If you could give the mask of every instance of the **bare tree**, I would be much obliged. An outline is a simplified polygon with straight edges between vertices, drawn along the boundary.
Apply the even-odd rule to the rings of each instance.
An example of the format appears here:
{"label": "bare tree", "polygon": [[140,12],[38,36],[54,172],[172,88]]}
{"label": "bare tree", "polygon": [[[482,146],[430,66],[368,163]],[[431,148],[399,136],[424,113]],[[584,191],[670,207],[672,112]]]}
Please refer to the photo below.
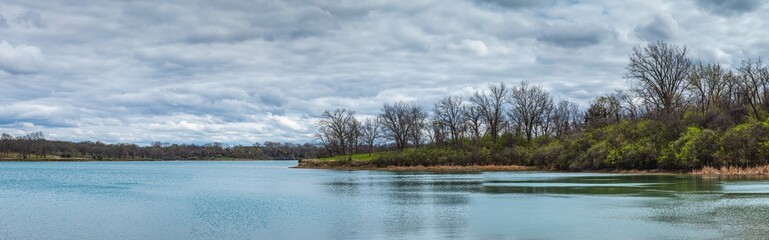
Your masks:
{"label": "bare tree", "polygon": [[409,109],[410,128],[409,135],[411,139],[413,146],[417,148],[420,147],[423,140],[424,131],[427,127],[426,120],[428,116],[422,107],[415,104],[412,104]]}
{"label": "bare tree", "polygon": [[485,123],[487,131],[493,140],[496,140],[504,122],[504,104],[508,93],[508,89],[504,83],[500,83],[499,85],[489,85],[488,93],[483,93],[475,92],[469,101],[477,106],[480,114]]}
{"label": "bare tree", "polygon": [[581,123],[582,119],[582,115],[577,105],[571,102],[565,100],[561,100],[554,108],[551,115],[549,121],[552,125],[553,133],[556,137],[566,135],[579,130]]}
{"label": "bare tree", "polygon": [[733,79],[731,71],[722,69],[720,65],[716,64],[705,64],[699,63],[693,70],[689,78],[689,91],[691,92],[691,96],[699,111],[703,112],[708,112],[712,109],[723,109],[729,105],[730,93],[729,85],[733,84],[732,79]]}
{"label": "bare tree", "polygon": [[632,94],[625,90],[616,90],[614,94],[610,96],[615,98],[619,103],[620,108],[624,111],[625,116],[630,119],[635,119],[641,117],[645,112],[643,106],[639,106],[639,104],[636,100],[637,98]]}
{"label": "bare tree", "polygon": [[520,126],[525,134],[528,142],[535,136],[537,132],[544,133],[548,133],[548,127],[546,123],[548,115],[553,107],[553,102],[548,92],[539,86],[531,86],[526,82],[521,82],[519,86],[512,88],[509,100],[513,107],[508,114],[515,123]]}
{"label": "bare tree", "polygon": [[5,157],[10,155],[11,149],[12,151],[14,141],[14,137],[9,134],[5,133],[2,133],[2,137],[0,139],[0,153],[2,153],[1,157],[2,156]]}
{"label": "bare tree", "polygon": [[346,152],[349,154],[353,154],[357,152],[358,148],[361,138],[361,134],[360,127],[362,123],[354,117],[346,124],[348,124],[346,133],[348,150]]}
{"label": "bare tree", "polygon": [[477,106],[470,106],[466,107],[466,110],[464,116],[464,120],[468,130],[475,145],[478,145],[478,141],[482,130],[482,122],[483,118],[479,107]]}
{"label": "bare tree", "polygon": [[393,104],[384,103],[379,116],[382,121],[384,131],[383,132],[385,137],[395,142],[397,149],[403,149],[408,146],[408,142],[412,136],[414,124],[412,114],[412,105],[401,101]]}
{"label": "bare tree", "polygon": [[739,69],[740,76],[739,89],[742,94],[742,99],[752,110],[756,119],[761,120],[761,115],[758,110],[767,104],[767,96],[768,98],[767,86],[769,83],[769,69],[763,65],[761,59],[755,60],[757,61],[749,60],[743,61],[743,62]]}
{"label": "bare tree", "polygon": [[27,159],[33,152],[38,145],[38,142],[45,141],[43,132],[34,132],[17,138],[18,148],[21,154],[23,159]]}
{"label": "bare tree", "polygon": [[687,55],[687,51],[686,47],[680,47],[663,42],[659,42],[650,43],[644,48],[637,46],[633,48],[633,52],[630,56],[630,61],[626,68],[625,78],[633,80],[633,91],[647,103],[653,106],[656,111],[665,115],[669,115],[682,108],[684,103],[683,98],[683,94],[688,83],[687,79],[693,65],[692,61]]}
{"label": "bare tree", "polygon": [[446,142],[446,138],[447,127],[441,122],[439,120],[433,119],[430,123],[429,136],[431,143],[441,146]]}
{"label": "bare tree", "polygon": [[322,115],[323,119],[318,122],[318,133],[316,133],[316,138],[329,147],[332,153],[346,155],[350,150],[354,149],[355,139],[357,136],[357,122],[354,116],[354,111],[342,108],[339,108],[332,112],[326,110]]}
{"label": "bare tree", "polygon": [[369,155],[373,152],[374,147],[376,143],[381,136],[382,132],[381,121],[378,117],[366,117],[362,122],[360,130],[361,137],[366,146],[367,146]]}
{"label": "bare tree", "polygon": [[434,114],[435,120],[439,122],[440,126],[447,128],[451,139],[455,145],[458,144],[464,130],[465,107],[461,97],[455,97],[449,96],[444,98],[434,106]]}
{"label": "bare tree", "polygon": [[622,118],[622,108],[618,99],[611,95],[596,97],[590,104],[590,106],[585,114],[585,124],[589,128],[593,128],[602,127],[608,124],[619,122]]}

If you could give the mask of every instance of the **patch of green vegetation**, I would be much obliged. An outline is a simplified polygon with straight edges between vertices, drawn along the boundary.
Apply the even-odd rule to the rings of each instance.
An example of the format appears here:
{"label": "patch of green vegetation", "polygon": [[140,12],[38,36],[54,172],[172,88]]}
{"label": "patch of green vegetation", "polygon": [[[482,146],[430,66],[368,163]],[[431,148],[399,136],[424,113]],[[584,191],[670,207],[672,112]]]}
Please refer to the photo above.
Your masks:
{"label": "patch of green vegetation", "polygon": [[335,156],[329,157],[319,158],[319,160],[346,160],[351,159],[354,161],[370,161],[379,158],[382,153],[380,152],[375,152],[370,154],[368,153],[362,153],[350,155],[345,155]]}

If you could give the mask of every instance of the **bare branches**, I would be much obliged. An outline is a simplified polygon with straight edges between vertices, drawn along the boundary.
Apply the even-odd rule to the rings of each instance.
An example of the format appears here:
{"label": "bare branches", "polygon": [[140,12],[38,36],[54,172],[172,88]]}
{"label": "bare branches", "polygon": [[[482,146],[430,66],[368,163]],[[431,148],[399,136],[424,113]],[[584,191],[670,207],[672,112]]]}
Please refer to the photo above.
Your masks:
{"label": "bare branches", "polygon": [[577,105],[571,102],[565,100],[561,100],[554,108],[548,122],[552,125],[552,131],[555,136],[563,136],[574,132],[580,129],[582,124],[583,118],[583,114]]}
{"label": "bare branches", "polygon": [[653,106],[655,110],[664,115],[668,115],[681,108],[684,103],[683,93],[689,82],[687,80],[693,65],[692,61],[687,55],[687,51],[686,47],[680,47],[662,42],[649,43],[644,49],[638,46],[633,49],[633,53],[630,56],[630,62],[626,68],[625,78],[634,80],[633,91],[647,103]]}
{"label": "bare branches", "polygon": [[435,106],[433,110],[437,126],[447,129],[451,139],[457,145],[459,141],[463,136],[465,125],[465,111],[466,107],[464,106],[462,97],[449,96],[444,98],[438,103]]}
{"label": "bare branches", "polygon": [[761,114],[759,112],[759,108],[763,107],[767,107],[767,98],[769,98],[769,92],[767,92],[767,86],[769,83],[769,67],[765,66],[760,59],[754,61],[749,59],[743,62],[739,69],[739,90],[741,94],[741,99],[752,109],[755,119],[762,120]]}
{"label": "bare branches", "polygon": [[528,82],[521,82],[519,86],[513,88],[510,94],[509,102],[512,106],[511,110],[508,114],[512,121],[514,121],[524,132],[528,141],[539,132],[545,134],[549,133],[548,128],[549,114],[553,107],[553,101],[548,92],[538,86],[529,86]]}
{"label": "bare branches", "polygon": [[379,138],[381,137],[382,132],[381,121],[379,117],[368,117],[363,120],[360,129],[360,133],[362,140],[368,148],[368,152],[370,155],[373,151],[374,146]]}
{"label": "bare branches", "polygon": [[477,92],[469,99],[476,107],[485,123],[487,132],[491,135],[492,140],[496,140],[500,131],[503,127],[502,125],[504,121],[504,104],[506,100],[508,92],[509,91],[504,83],[500,83],[499,85],[489,85],[489,92],[481,93]]}
{"label": "bare branches", "polygon": [[339,108],[332,112],[327,110],[322,114],[323,119],[318,122],[319,131],[316,136],[332,153],[344,155],[350,152],[352,152],[357,145],[357,139],[359,135],[359,129],[358,131],[359,122],[354,117],[354,111],[342,108]]}
{"label": "bare branches", "polygon": [[381,110],[380,116],[384,129],[384,136],[388,139],[394,141],[398,149],[403,149],[408,146],[409,140],[417,147],[422,143],[422,132],[426,125],[425,121],[427,117],[427,113],[419,106],[412,103],[398,102],[394,104],[384,104]]}

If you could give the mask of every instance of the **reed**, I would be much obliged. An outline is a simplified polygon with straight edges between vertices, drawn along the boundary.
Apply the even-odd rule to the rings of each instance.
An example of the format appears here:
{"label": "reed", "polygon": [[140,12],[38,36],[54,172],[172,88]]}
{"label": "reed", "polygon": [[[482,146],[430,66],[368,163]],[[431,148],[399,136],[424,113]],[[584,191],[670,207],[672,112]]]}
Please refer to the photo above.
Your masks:
{"label": "reed", "polygon": [[763,165],[765,166],[748,167],[742,168],[744,167],[730,167],[732,166],[727,167],[715,168],[706,166],[699,170],[695,170],[691,172],[692,174],[703,175],[769,175],[769,165]]}

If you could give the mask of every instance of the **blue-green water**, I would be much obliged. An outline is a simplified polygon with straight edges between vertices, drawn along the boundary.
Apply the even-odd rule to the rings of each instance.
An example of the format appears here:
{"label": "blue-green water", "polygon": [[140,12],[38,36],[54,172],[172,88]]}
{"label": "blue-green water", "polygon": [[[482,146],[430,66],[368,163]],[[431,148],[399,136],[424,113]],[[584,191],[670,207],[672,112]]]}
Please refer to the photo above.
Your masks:
{"label": "blue-green water", "polygon": [[268,162],[34,162],[30,163],[0,162],[0,239],[533,239],[605,239],[766,238],[769,234],[769,180],[727,180],[690,176],[656,175],[648,176],[536,172],[498,172],[467,174],[399,173],[373,171],[346,171],[295,169],[296,161]]}

